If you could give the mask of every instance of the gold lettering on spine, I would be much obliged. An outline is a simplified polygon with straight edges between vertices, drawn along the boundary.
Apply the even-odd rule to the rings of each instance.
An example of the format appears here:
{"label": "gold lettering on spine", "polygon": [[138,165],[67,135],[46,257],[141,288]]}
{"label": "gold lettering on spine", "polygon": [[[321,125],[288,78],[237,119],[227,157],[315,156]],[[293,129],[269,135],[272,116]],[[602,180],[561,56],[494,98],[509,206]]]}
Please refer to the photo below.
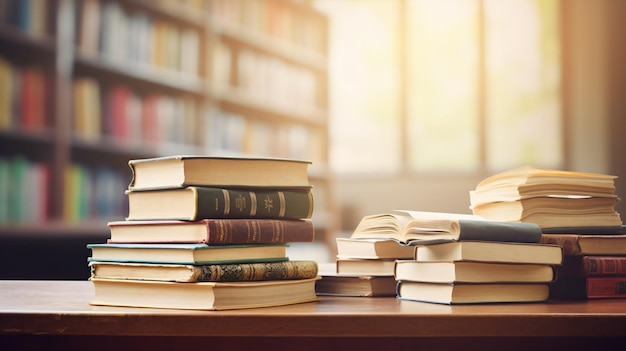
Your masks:
{"label": "gold lettering on spine", "polygon": [[280,191],[278,191],[279,203],[279,212],[278,216],[280,217],[284,217],[285,216],[286,208],[286,204],[284,192]]}
{"label": "gold lettering on spine", "polygon": [[224,197],[224,206],[223,213],[225,216],[229,214],[231,205],[230,202],[229,190],[223,189],[222,190]]}
{"label": "gold lettering on spine", "polygon": [[257,201],[256,194],[253,192],[249,192],[250,198],[250,216],[252,217],[256,216],[257,208]]}

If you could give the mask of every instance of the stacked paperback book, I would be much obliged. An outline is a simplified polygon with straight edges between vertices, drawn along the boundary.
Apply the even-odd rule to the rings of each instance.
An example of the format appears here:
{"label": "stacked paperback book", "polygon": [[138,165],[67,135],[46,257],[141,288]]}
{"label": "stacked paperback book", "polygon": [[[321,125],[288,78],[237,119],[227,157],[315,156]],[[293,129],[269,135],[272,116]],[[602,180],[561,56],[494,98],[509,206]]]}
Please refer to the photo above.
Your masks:
{"label": "stacked paperback book", "polygon": [[234,158],[191,156],[173,156],[129,161],[133,178],[126,192],[129,200],[129,214],[125,221],[109,222],[111,236],[107,243],[89,244],[92,254],[89,260],[95,292],[94,305],[215,310],[274,306],[316,301],[315,282],[319,279],[316,261],[290,261],[285,247],[292,242],[313,242],[314,229],[311,219],[313,208],[312,190],[308,180],[308,162],[282,159]]}
{"label": "stacked paperback book", "polygon": [[558,245],[562,247],[565,256],[563,265],[558,267],[557,278],[550,286],[550,297],[559,299],[626,298],[626,234],[619,214],[615,209],[618,198],[615,192],[615,176],[600,174],[543,169],[532,167],[523,167],[493,175],[480,182],[470,194],[473,213],[491,220],[513,221],[536,223],[542,228],[542,243]]}
{"label": "stacked paperback book", "polygon": [[414,249],[411,258],[395,260],[393,273],[396,281],[396,295],[400,299],[444,304],[546,301],[549,297],[549,283],[555,279],[555,266],[560,265],[563,259],[561,246],[540,243],[542,233],[538,225],[526,223],[508,223],[485,220],[477,216],[460,214],[410,211],[396,211],[392,213],[365,216],[351,235],[353,240],[369,240],[386,237]]}

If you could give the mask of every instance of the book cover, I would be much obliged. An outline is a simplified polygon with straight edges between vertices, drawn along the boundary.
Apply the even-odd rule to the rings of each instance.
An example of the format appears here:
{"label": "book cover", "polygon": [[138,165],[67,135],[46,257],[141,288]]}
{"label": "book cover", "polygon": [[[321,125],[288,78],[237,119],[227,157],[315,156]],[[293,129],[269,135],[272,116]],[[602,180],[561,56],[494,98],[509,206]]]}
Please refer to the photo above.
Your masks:
{"label": "book cover", "polygon": [[337,258],[376,259],[409,259],[414,257],[415,253],[415,246],[402,245],[398,241],[389,239],[362,239],[336,238]]}
{"label": "book cover", "polygon": [[324,296],[341,296],[364,297],[375,297],[396,296],[396,281],[393,276],[372,276],[338,275],[330,275],[326,274],[321,276],[321,279],[316,282],[316,294]]}
{"label": "book cover", "polygon": [[189,282],[225,282],[250,281],[285,280],[316,278],[318,271],[317,261],[303,260],[295,260],[293,261],[245,263],[229,264],[193,265],[171,264],[127,263],[109,262],[90,262],[91,278],[98,279],[124,279],[143,280]]}
{"label": "book cover", "polygon": [[480,241],[462,241],[458,242],[440,243],[428,245],[419,245],[416,250],[415,260],[420,261],[467,261],[508,263],[541,264],[560,265],[563,261],[563,249],[557,245],[529,243],[496,242]]}
{"label": "book cover", "polygon": [[205,219],[200,221],[114,221],[108,223],[111,234],[109,242],[127,243],[186,242],[204,243],[210,245],[259,244],[285,243],[296,242],[313,242],[315,235],[314,226],[311,220],[305,219],[299,220],[293,219],[289,220],[271,219]]}
{"label": "book cover", "polygon": [[245,158],[177,155],[173,156],[131,160],[128,163],[133,175],[128,191],[182,187],[193,185],[202,186],[241,187],[307,188],[311,186],[308,177],[308,171],[309,161],[278,158]]}
{"label": "book cover", "polygon": [[626,298],[626,275],[619,275],[615,276],[608,276],[602,277],[598,276],[576,277],[564,277],[557,279],[554,283],[550,284],[550,298],[558,299],[571,300],[599,299],[606,298]]}
{"label": "book cover", "polygon": [[95,290],[95,294],[89,304],[94,305],[138,307],[175,309],[204,310],[222,310],[254,308],[276,306],[318,301],[315,291],[315,283],[318,278],[309,279],[242,282],[208,282],[188,283],[145,281],[134,280],[92,279]]}
{"label": "book cover", "polygon": [[207,218],[267,218],[306,219],[311,218],[314,206],[312,188],[296,189],[241,189],[191,186],[184,188],[176,189],[145,191],[135,191],[127,192],[129,204],[128,220],[153,220],[170,219],[195,221]]}
{"label": "book cover", "polygon": [[563,265],[558,267],[558,276],[562,277],[602,276],[615,275],[626,275],[626,256],[579,256],[565,256]]}
{"label": "book cover", "polygon": [[393,259],[336,259],[336,273],[340,275],[383,276],[394,276],[395,260]]}
{"label": "book cover", "polygon": [[92,254],[87,261],[122,262],[151,263],[162,263],[193,264],[197,265],[204,264],[233,263],[287,261],[286,244],[264,245],[243,245],[211,246],[203,244],[108,244],[88,244],[87,248],[91,250]]}
{"label": "book cover", "polygon": [[597,234],[543,234],[541,238],[541,242],[547,244],[560,245],[563,249],[564,255],[568,256],[579,255],[621,255],[626,254],[626,234],[603,235]]}

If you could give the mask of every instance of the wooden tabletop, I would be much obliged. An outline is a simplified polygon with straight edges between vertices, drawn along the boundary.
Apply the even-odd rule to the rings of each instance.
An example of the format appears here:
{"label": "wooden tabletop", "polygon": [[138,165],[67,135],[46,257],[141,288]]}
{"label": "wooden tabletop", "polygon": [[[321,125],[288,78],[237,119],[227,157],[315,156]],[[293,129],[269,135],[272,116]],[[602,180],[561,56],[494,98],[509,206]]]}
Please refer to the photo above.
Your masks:
{"label": "wooden tabletop", "polygon": [[0,331],[1,335],[18,334],[59,335],[106,335],[147,336],[154,335],[185,336],[272,336],[281,337],[374,336],[387,337],[402,336],[457,337],[569,337],[626,337],[626,301],[617,299],[570,302],[566,301],[526,304],[499,304],[451,306],[398,300],[394,298],[370,298],[324,297],[318,302],[279,307],[224,311],[196,311],[92,306],[88,303],[93,295],[93,285],[87,281],[0,281]]}

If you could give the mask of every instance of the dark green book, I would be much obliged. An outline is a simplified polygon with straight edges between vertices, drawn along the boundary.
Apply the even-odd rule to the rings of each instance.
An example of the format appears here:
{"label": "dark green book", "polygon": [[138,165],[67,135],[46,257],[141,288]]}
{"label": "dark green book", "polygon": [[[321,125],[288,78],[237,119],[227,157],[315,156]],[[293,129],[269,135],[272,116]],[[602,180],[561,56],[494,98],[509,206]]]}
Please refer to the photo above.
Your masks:
{"label": "dark green book", "polygon": [[262,218],[285,219],[309,219],[312,215],[314,204],[311,188],[299,189],[260,189],[256,188],[244,189],[220,188],[191,186],[187,188],[144,191],[128,191],[129,209],[128,220],[198,220],[210,218]]}
{"label": "dark green book", "polygon": [[165,264],[130,263],[102,262],[94,261],[90,263],[92,278],[101,279],[125,279],[184,282],[224,282],[247,281],[290,280],[315,278],[318,273],[317,261],[303,260],[296,261],[268,262],[225,264],[197,265]]}

